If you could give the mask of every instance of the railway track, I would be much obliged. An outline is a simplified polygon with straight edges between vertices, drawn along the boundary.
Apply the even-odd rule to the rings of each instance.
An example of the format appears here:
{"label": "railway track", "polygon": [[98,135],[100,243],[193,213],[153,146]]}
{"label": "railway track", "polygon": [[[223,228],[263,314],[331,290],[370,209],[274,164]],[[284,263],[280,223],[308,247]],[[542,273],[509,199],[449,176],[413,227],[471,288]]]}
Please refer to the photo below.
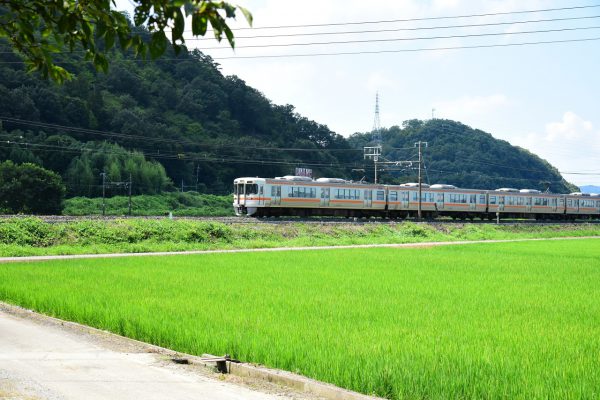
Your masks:
{"label": "railway track", "polygon": [[[175,216],[171,219],[178,220],[184,220],[214,222],[229,224],[290,224],[297,223],[320,224],[379,224],[392,225],[399,224],[405,221],[434,225],[453,224],[496,224],[496,221],[481,220],[477,219],[472,220],[455,220],[447,218],[420,221],[415,219],[395,220],[376,218],[359,218],[311,217],[307,218],[297,217],[260,218],[242,217],[197,217]],[[100,216],[96,215],[88,216],[60,216],[56,215],[50,216],[16,215],[0,215],[0,221],[21,218],[35,217],[49,223],[63,223],[81,221],[107,221],[129,219],[162,220],[170,218],[163,216]],[[600,220],[579,220],[573,221],[543,220],[501,219],[499,224],[508,225],[561,225],[584,224],[600,224]]]}

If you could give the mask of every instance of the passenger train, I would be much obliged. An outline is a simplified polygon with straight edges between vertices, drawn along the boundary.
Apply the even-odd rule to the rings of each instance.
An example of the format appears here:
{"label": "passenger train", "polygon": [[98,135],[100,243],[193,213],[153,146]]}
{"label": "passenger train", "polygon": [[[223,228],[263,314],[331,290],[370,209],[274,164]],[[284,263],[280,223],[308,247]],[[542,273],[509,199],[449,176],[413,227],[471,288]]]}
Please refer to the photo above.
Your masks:
{"label": "passenger train", "polygon": [[[419,184],[409,183],[397,185],[369,184],[334,178],[320,178],[315,180],[297,175],[272,178],[239,178],[234,180],[234,197],[233,206],[237,216],[267,217],[274,216],[299,216],[380,217],[393,219],[417,216],[419,204]],[[544,193],[531,189],[502,188],[494,190],[464,189],[445,184],[421,185],[421,209],[423,218],[434,218],[438,216],[447,216],[457,219],[473,219],[518,218],[567,220],[600,218],[600,195],[579,193],[563,194]]]}

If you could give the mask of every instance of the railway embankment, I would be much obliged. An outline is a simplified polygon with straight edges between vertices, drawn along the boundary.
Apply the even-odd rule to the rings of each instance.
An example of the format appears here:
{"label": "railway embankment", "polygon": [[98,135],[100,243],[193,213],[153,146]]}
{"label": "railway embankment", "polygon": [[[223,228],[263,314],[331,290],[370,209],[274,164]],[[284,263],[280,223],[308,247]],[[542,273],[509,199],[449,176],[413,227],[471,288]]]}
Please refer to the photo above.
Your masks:
{"label": "railway embankment", "polygon": [[530,223],[506,222],[501,224],[459,223],[441,221],[429,222],[359,222],[340,220],[325,220],[307,221],[299,220],[275,221],[267,223],[249,219],[144,219],[140,218],[99,220],[81,219],[59,219],[20,218],[16,217],[0,219],[0,257],[74,254],[131,253],[202,250],[290,247],[349,245],[362,244],[394,244],[447,241],[499,240],[514,239],[600,236],[600,224],[590,223]]}

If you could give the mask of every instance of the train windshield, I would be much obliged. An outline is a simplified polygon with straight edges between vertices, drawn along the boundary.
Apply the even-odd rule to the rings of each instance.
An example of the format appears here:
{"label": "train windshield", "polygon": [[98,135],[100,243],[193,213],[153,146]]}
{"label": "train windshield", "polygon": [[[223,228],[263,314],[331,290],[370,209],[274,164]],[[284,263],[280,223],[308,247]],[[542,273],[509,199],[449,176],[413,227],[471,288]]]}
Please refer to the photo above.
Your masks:
{"label": "train windshield", "polygon": [[254,194],[258,194],[258,185],[256,184],[246,184],[245,187],[245,194],[248,195]]}

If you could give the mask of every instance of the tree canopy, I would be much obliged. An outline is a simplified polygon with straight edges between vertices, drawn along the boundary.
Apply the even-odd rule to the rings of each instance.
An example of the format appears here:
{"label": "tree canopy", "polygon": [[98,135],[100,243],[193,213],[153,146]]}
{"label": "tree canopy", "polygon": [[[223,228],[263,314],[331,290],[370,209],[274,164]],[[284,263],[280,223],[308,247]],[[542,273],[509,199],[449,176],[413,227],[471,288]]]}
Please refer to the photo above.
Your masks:
{"label": "tree canopy", "polygon": [[[30,70],[40,71],[42,75],[61,83],[71,76],[65,68],[56,64],[54,58],[57,53],[67,49],[72,52],[78,49],[84,52],[86,59],[92,61],[95,67],[106,72],[109,64],[106,54],[117,41],[123,50],[132,48],[136,54],[145,57],[148,53],[153,59],[162,56],[170,43],[176,54],[186,47],[184,35],[187,16],[191,21],[191,31],[193,36],[205,36],[210,25],[215,37],[219,42],[224,36],[231,46],[235,47],[234,36],[227,23],[227,18],[234,18],[238,9],[251,25],[253,16],[244,8],[224,1],[196,0],[131,0],[134,6],[133,26],[125,14],[110,8],[116,6],[114,0],[1,0],[0,5],[0,38],[6,38],[12,47],[24,57]],[[150,40],[144,40],[140,32],[133,27],[144,27],[150,34]]]}

